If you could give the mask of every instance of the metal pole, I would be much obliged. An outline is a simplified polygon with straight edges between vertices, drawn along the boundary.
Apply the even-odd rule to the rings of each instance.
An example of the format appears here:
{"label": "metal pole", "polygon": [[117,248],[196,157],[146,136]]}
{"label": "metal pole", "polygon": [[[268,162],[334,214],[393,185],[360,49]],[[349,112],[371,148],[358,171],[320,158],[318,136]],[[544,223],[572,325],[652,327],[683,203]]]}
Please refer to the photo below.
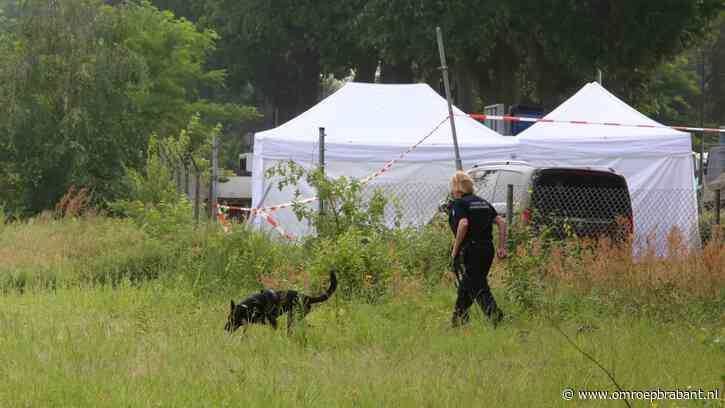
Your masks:
{"label": "metal pole", "polygon": [[450,88],[448,73],[448,68],[446,64],[446,60],[443,42],[442,33],[440,27],[436,27],[437,39],[441,63],[441,67],[448,108],[454,147],[456,169],[462,172],[463,168],[460,156],[456,130],[452,107]]}
{"label": "metal pole", "polygon": [[200,175],[199,170],[195,168],[195,176],[194,180],[195,184],[194,191],[194,216],[196,225],[200,224],[199,223],[200,217]]}
{"label": "metal pole", "polygon": [[[325,127],[319,127],[319,168],[323,178],[325,174]],[[319,214],[322,215],[324,208],[323,201],[318,192],[318,196]]]}
{"label": "metal pole", "polygon": [[717,225],[721,225],[721,220],[720,216],[721,208],[721,191],[722,190],[719,189],[715,190],[715,224]]}
{"label": "metal pole", "polygon": [[599,84],[603,86],[603,82],[602,73],[601,69],[597,69],[597,81]]}
{"label": "metal pole", "polygon": [[209,222],[213,216],[212,196],[213,194],[213,175],[211,175],[209,180],[209,184],[207,192],[207,200],[206,209],[208,220]]}
{"label": "metal pole", "polygon": [[[514,186],[511,184],[507,184],[507,193],[506,204],[507,202],[506,211],[506,222],[507,232],[506,236],[509,237],[509,242],[511,241],[510,239],[514,215],[513,217],[514,209],[513,207],[514,203],[513,196],[514,198]],[[508,245],[508,243],[499,243],[499,245]],[[511,247],[507,249],[512,249]]]}
{"label": "metal pole", "polygon": [[182,180],[181,168],[180,166],[176,166],[175,172],[176,180],[176,191],[180,193],[180,192],[184,191],[182,189],[182,184],[181,186]]}
{"label": "metal pole", "polygon": [[[721,225],[721,201],[722,195],[721,189],[715,191],[715,225]],[[720,133],[719,138],[719,145],[725,145],[725,133]],[[721,129],[725,129],[725,126],[721,126]]]}
{"label": "metal pole", "polygon": [[[257,206],[256,205],[256,209],[258,209],[262,208],[267,197],[273,185],[274,184],[270,182],[264,192]],[[245,222],[246,225],[249,225],[253,217],[253,213],[250,213],[247,218]]]}
{"label": "metal pole", "polygon": [[214,220],[216,219],[217,203],[218,188],[217,184],[218,176],[218,139],[215,135],[212,142],[212,172],[211,179],[209,203],[210,207],[210,217]]}
{"label": "metal pole", "polygon": [[187,164],[184,164],[184,192],[187,196],[188,198],[189,194],[189,168]]}
{"label": "metal pole", "polygon": [[[704,48],[701,51],[701,95],[700,118],[700,127],[704,127],[705,103],[705,53]],[[703,199],[701,201],[701,206],[704,206],[704,163],[705,141],[705,133],[701,132],[700,161],[700,182]]]}

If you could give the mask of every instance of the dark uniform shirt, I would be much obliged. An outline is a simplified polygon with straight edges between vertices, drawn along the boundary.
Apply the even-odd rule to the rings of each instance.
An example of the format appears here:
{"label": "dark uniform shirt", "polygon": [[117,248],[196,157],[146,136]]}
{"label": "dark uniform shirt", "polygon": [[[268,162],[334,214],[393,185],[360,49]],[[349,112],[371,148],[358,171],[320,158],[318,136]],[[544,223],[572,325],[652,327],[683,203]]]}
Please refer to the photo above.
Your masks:
{"label": "dark uniform shirt", "polygon": [[496,216],[498,215],[494,207],[487,201],[473,194],[465,194],[464,196],[454,201],[451,206],[451,211],[449,217],[449,223],[455,237],[458,226],[461,219],[468,218],[468,231],[462,244],[464,246],[472,242],[492,242],[492,225],[495,221]]}

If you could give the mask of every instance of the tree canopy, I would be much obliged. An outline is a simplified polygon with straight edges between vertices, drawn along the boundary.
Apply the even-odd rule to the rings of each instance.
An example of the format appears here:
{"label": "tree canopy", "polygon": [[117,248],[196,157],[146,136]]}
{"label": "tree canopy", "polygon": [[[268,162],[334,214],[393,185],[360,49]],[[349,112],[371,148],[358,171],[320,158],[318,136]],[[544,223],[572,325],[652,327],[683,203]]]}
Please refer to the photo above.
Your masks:
{"label": "tree canopy", "polygon": [[254,116],[254,109],[205,100],[200,94],[201,87],[218,87],[224,83],[224,70],[208,70],[205,65],[206,58],[214,49],[218,36],[212,30],[199,30],[190,21],[176,19],[170,11],[161,11],[145,2],[112,7],[95,0],[76,0],[60,2],[44,0],[30,0],[14,4],[14,16],[7,18],[0,32],[0,110],[0,153],[3,158],[0,170],[0,186],[5,204],[14,210],[21,209],[33,212],[52,206],[72,183],[90,187],[99,202],[114,198],[119,192],[119,185],[126,168],[137,168],[144,163],[149,137],[155,133],[163,136],[178,134],[195,112],[211,125],[217,122],[240,120]]}
{"label": "tree canopy", "polygon": [[[340,2],[301,0],[0,0],[0,202],[12,210],[39,211],[52,205],[72,183],[90,187],[99,203],[124,195],[122,180],[128,169],[139,171],[147,162],[149,139],[179,138],[190,123],[198,135],[221,132],[222,165],[235,165],[243,133],[281,124],[319,102],[336,79],[389,83],[426,82],[441,91],[435,27],[440,25],[444,34],[455,103],[468,112],[493,103],[538,105],[546,110],[554,107],[584,83],[593,80],[596,69],[603,71],[605,86],[647,114],[665,122],[691,123],[699,120],[699,109],[704,95],[706,124],[725,120],[725,30],[725,0],[630,0],[553,0],[545,3],[522,0],[349,0]],[[705,95],[700,90],[699,57],[705,55]]]}

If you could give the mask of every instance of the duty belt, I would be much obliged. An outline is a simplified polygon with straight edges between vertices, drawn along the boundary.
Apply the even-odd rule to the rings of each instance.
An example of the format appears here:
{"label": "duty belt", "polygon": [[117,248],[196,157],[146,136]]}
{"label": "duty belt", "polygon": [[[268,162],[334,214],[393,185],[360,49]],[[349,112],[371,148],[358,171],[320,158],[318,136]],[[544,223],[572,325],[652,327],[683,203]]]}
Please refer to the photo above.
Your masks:
{"label": "duty belt", "polygon": [[464,243],[463,247],[474,246],[484,245],[489,244],[493,244],[493,241],[491,240],[472,240],[465,243]]}

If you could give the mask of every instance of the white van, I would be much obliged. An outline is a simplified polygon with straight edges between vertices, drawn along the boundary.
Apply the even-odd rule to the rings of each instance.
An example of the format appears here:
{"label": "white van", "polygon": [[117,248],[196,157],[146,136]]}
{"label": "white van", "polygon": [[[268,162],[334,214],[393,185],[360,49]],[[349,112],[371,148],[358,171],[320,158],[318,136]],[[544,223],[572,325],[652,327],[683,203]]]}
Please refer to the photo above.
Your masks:
{"label": "white van", "polygon": [[593,167],[538,167],[522,161],[507,161],[505,162],[486,162],[475,165],[466,172],[474,179],[476,194],[490,202],[503,217],[506,213],[507,185],[514,185],[514,222],[518,221],[529,224],[539,229],[547,228],[552,234],[562,236],[573,233],[581,237],[597,237],[605,235],[618,240],[632,233],[633,225],[631,200],[625,178],[609,168]]}

